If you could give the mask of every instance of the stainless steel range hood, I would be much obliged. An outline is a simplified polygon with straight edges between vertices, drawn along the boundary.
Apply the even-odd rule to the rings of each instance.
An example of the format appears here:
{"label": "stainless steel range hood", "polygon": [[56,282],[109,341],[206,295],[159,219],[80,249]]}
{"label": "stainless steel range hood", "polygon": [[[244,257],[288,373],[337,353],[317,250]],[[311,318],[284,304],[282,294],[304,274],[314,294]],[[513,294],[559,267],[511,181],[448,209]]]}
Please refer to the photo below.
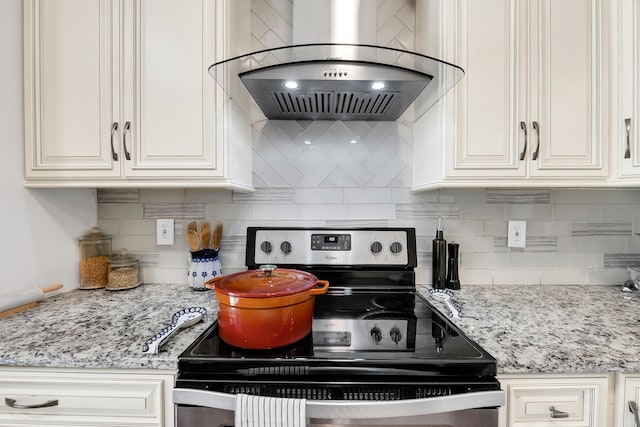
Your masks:
{"label": "stainless steel range hood", "polygon": [[[457,66],[423,55],[405,50],[375,45],[375,20],[376,0],[335,0],[319,2],[315,0],[293,0],[293,45],[257,51],[213,64],[209,69],[210,74],[232,99],[243,97],[248,92],[267,119],[286,120],[398,120],[410,106],[414,104],[413,119],[417,119],[462,78],[465,72]],[[250,117],[251,113],[246,105],[242,110],[243,115]],[[318,38],[328,39],[329,42],[317,43]],[[339,32],[347,27],[349,35]]]}

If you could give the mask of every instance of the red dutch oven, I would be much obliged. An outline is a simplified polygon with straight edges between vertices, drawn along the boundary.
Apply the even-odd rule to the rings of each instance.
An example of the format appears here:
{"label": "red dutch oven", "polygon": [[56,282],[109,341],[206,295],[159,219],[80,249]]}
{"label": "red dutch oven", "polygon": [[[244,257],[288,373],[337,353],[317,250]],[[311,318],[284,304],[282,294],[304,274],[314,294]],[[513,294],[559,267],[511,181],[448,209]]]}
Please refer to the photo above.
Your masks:
{"label": "red dutch oven", "polygon": [[233,346],[246,349],[268,349],[286,346],[303,338],[311,332],[314,307],[314,296],[327,293],[329,281],[318,280],[315,275],[298,270],[277,268],[272,265],[266,265],[257,270],[252,270],[214,278],[205,283],[206,288],[214,289],[219,306],[218,315],[218,326],[221,339]]}

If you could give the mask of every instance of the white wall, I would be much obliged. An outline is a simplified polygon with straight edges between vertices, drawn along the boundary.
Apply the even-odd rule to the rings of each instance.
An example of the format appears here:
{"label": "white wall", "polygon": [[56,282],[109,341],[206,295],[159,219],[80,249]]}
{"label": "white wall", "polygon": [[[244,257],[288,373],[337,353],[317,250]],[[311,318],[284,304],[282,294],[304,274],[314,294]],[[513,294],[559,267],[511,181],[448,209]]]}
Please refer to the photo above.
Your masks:
{"label": "white wall", "polygon": [[0,276],[0,299],[5,292],[62,282],[67,290],[78,287],[78,254],[76,238],[97,222],[96,190],[30,190],[23,187],[23,109],[22,90],[23,86],[22,47],[22,0],[1,0],[0,5],[0,56],[2,63],[0,70],[0,180],[0,194],[2,206],[0,212],[0,264],[2,272]]}

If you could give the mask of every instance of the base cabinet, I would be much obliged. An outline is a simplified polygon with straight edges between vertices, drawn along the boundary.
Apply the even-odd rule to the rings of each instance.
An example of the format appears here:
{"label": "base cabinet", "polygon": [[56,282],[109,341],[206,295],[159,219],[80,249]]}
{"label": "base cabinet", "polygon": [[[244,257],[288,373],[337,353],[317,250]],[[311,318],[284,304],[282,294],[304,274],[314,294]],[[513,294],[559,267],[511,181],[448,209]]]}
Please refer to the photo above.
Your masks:
{"label": "base cabinet", "polygon": [[41,369],[0,368],[0,427],[27,426],[31,427],[42,426],[137,426],[174,427],[173,410],[171,393],[174,383],[174,376],[172,372],[144,371],[105,370]]}
{"label": "base cabinet", "polygon": [[[636,408],[640,407],[640,374],[617,374],[616,379],[615,422],[615,427],[638,427],[640,424],[636,422],[635,414],[630,409],[634,402]],[[640,419],[640,414],[637,415]]]}
{"label": "base cabinet", "polygon": [[610,425],[609,418],[609,395],[610,382],[608,375],[598,376],[558,376],[536,375],[530,376],[515,375],[499,377],[501,385],[506,394],[506,405],[500,409],[499,422],[499,427],[535,427],[552,426],[575,427],[604,427]]}

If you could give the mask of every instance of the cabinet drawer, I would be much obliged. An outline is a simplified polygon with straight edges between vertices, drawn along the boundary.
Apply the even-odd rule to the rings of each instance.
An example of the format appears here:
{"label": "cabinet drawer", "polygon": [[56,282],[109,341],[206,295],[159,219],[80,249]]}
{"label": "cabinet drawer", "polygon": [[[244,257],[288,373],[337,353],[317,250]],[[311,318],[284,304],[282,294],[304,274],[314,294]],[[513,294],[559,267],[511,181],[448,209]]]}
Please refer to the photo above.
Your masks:
{"label": "cabinet drawer", "polygon": [[507,393],[506,420],[506,426],[552,426],[557,425],[567,427],[600,426],[606,418],[608,382],[606,377],[600,378],[569,377],[565,378],[530,378],[501,380],[501,384]]}
{"label": "cabinet drawer", "polygon": [[[165,391],[171,376],[153,376],[100,373],[69,373],[57,372],[53,373],[41,372],[36,373],[22,372],[0,372],[0,426],[29,425],[107,425],[164,426],[164,413]],[[58,401],[55,405],[36,408],[12,407],[9,399],[15,400],[14,406],[39,405],[49,401]]]}

